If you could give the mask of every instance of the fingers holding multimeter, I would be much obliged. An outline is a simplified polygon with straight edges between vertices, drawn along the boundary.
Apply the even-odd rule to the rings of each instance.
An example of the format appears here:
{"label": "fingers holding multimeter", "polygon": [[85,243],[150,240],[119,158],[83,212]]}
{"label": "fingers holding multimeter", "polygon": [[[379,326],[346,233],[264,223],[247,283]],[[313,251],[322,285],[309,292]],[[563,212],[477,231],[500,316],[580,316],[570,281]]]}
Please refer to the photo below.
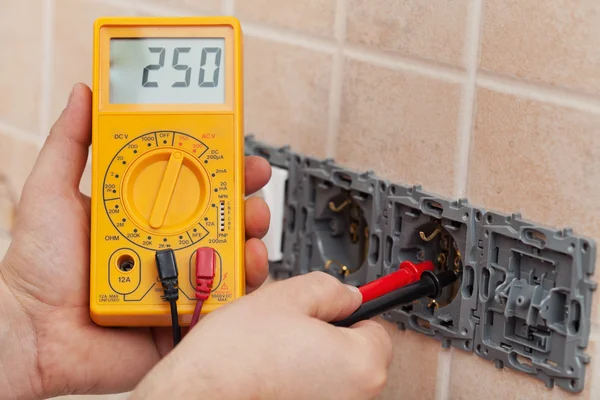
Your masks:
{"label": "fingers holding multimeter", "polygon": [[[74,86],[66,106],[60,117],[54,125],[37,162],[39,168],[35,168],[30,179],[36,187],[42,185],[47,190],[66,192],[78,192],[82,175],[86,165],[91,138],[91,89],[84,84],[80,83]],[[270,214],[268,206],[261,198],[251,197],[246,202],[245,208],[246,248],[246,276],[249,291],[261,285],[266,279],[268,272],[267,251],[261,240],[269,229]],[[245,181],[246,195],[251,195],[266,185],[271,175],[271,167],[264,158],[255,156],[247,156],[245,160]],[[90,200],[88,196],[82,195],[83,200],[88,211]]]}
{"label": "fingers holding multimeter", "polygon": [[[246,234],[247,239],[256,238],[262,239],[266,234],[268,230],[270,221],[270,212],[268,207],[264,200],[258,197],[251,197],[245,202],[246,208],[245,218]],[[246,195],[251,195],[259,190],[267,184],[271,176],[271,169],[270,165],[264,158],[256,156],[247,156],[245,159],[245,171]]]}
{"label": "fingers holding multimeter", "polygon": [[266,185],[270,179],[271,175],[271,168],[269,163],[264,158],[257,156],[247,156],[245,159],[245,181],[246,185],[245,187],[246,195],[250,195],[256,192]]}

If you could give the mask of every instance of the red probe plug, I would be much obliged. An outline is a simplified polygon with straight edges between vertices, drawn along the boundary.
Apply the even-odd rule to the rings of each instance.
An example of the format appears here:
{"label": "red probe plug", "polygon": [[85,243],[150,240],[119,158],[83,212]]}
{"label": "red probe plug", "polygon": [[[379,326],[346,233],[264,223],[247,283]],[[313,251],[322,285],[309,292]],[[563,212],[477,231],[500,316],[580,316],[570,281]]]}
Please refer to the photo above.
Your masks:
{"label": "red probe plug", "polygon": [[214,248],[204,247],[198,249],[196,253],[196,299],[204,301],[208,299],[211,292],[215,274],[216,254]]}
{"label": "red probe plug", "polygon": [[190,325],[190,329],[194,327],[198,322],[203,304],[210,296],[215,275],[216,253],[214,248],[204,247],[198,249],[196,253],[196,297],[197,301]]}
{"label": "red probe plug", "polygon": [[434,271],[434,264],[430,261],[426,261],[416,264],[409,261],[404,261],[399,265],[399,270],[362,286],[359,289],[363,296],[362,302],[365,303],[395,290],[413,283],[417,281],[421,278],[421,274],[425,271]]}

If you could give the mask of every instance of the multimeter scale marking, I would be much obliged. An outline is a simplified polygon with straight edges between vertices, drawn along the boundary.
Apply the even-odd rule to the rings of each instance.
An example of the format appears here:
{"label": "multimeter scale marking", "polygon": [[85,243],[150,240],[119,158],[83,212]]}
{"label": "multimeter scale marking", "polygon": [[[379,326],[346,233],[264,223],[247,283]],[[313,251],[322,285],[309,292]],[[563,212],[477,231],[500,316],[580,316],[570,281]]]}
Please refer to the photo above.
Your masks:
{"label": "multimeter scale marking", "polygon": [[[129,218],[131,211],[124,205],[126,201],[123,196],[128,174],[131,181],[131,174],[143,174],[145,166],[140,164],[153,162],[148,157],[160,157],[156,151],[183,151],[194,159],[206,153],[209,147],[201,141],[186,133],[174,131],[154,131],[139,136],[126,143],[116,154],[106,170],[103,186],[103,197],[105,210],[111,222],[123,238],[140,247],[150,250],[155,250],[171,248],[176,249],[182,249],[198,243],[208,235],[208,230],[198,223],[195,227],[196,232],[185,230],[179,232],[159,233],[158,225],[162,225],[155,215],[154,223],[156,229],[140,226]],[[204,171],[209,187],[211,185],[208,173]],[[199,214],[194,217],[198,222],[203,215]],[[113,236],[111,240],[120,240],[118,236]],[[179,238],[185,231],[187,237]],[[144,234],[139,230],[146,231],[149,235]],[[206,190],[208,196],[212,190]],[[195,167],[199,172],[201,167]],[[145,237],[152,236],[151,240]],[[130,197],[132,192],[128,191]],[[173,175],[176,180],[177,175]]]}
{"label": "multimeter scale marking", "polygon": [[[91,236],[90,287],[90,316],[99,326],[167,326],[172,324],[168,303],[163,300],[164,289],[158,280],[155,259],[157,250],[173,250],[180,271],[179,324],[187,325],[196,304],[194,254],[201,247],[213,248],[218,256],[210,298],[203,304],[202,313],[208,313],[245,294],[242,207],[232,211],[228,207],[230,199],[237,206],[244,200],[243,71],[243,42],[239,21],[232,17],[197,17],[175,18],[120,17],[98,19],[94,25],[94,106],[92,111],[94,144],[92,148],[94,183],[91,202],[93,220]],[[191,81],[170,65],[176,48],[191,47],[188,55],[181,54],[180,61],[192,67]],[[156,46],[166,50],[166,65],[143,76],[147,66],[159,63],[159,54],[153,54],[149,49]],[[221,201],[225,202],[224,230],[218,212],[223,209]],[[206,54],[206,66],[202,58],[203,50]]]}

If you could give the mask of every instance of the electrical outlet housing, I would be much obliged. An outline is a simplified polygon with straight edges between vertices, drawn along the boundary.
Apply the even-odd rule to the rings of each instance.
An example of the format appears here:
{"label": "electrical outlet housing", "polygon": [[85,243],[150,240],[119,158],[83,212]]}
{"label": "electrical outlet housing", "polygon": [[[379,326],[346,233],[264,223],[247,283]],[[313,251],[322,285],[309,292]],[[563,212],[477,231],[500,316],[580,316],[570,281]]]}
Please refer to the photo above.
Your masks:
{"label": "electrical outlet housing", "polygon": [[359,286],[397,270],[402,261],[434,260],[438,268],[458,268],[462,275],[456,286],[448,288],[439,303],[426,299],[395,309],[382,316],[402,329],[408,329],[436,338],[446,348],[452,346],[491,361],[499,368],[507,367],[536,377],[550,387],[556,385],[571,393],[583,390],[586,368],[591,359],[585,352],[589,340],[592,295],[597,285],[591,278],[595,269],[596,245],[591,239],[574,235],[571,229],[555,230],[523,220],[519,214],[503,215],[470,205],[466,199],[450,200],[426,192],[419,186],[410,187],[379,178],[371,172],[362,173],[346,169],[331,160],[321,160],[293,152],[289,147],[276,148],[246,136],[245,154],[263,156],[272,166],[288,171],[282,227],[282,252],[280,260],[270,262],[270,270],[276,280],[318,270],[326,271],[346,283]]}

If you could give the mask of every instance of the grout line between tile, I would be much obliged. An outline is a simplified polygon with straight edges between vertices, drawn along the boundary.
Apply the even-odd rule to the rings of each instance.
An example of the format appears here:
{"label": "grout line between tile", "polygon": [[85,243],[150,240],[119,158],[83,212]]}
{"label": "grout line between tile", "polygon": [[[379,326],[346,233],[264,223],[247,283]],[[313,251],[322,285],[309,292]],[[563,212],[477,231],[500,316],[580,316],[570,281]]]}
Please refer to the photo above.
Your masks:
{"label": "grout line between tile", "polygon": [[337,43],[330,39],[317,38],[310,35],[289,29],[274,28],[269,26],[249,22],[241,21],[244,32],[247,36],[271,40],[271,41],[293,45],[327,53],[335,53],[338,47]]}
{"label": "grout line between tile", "polygon": [[476,106],[476,81],[479,58],[479,54],[482,26],[483,22],[482,11],[483,9],[482,0],[472,0],[469,14],[464,53],[467,70],[467,79],[463,87],[463,91],[460,108],[457,129],[457,150],[455,154],[454,198],[462,198],[466,197],[468,181],[470,153],[473,135]]}
{"label": "grout line between tile", "polygon": [[560,106],[593,113],[600,113],[600,98],[590,95],[573,91],[567,89],[543,85],[517,78],[501,75],[486,71],[479,71],[477,78],[477,85],[500,93],[504,93]]}
{"label": "grout line between tile", "polygon": [[406,71],[454,83],[460,83],[464,82],[466,74],[461,68],[448,65],[443,65],[420,59],[390,54],[382,51],[378,51],[364,46],[346,44],[344,47],[344,53],[348,58],[399,71]]}
{"label": "grout line between tile", "polygon": [[39,148],[43,142],[41,137],[35,132],[31,132],[14,126],[8,123],[0,121],[0,135],[5,135],[16,140],[17,140],[31,144],[36,144]]}
{"label": "grout line between tile", "polygon": [[451,392],[450,384],[451,368],[451,363],[454,350],[453,347],[449,349],[440,349],[438,354],[437,367],[436,385],[435,400],[450,400]]}
{"label": "grout line between tile", "polygon": [[326,145],[326,154],[327,158],[335,158],[337,155],[337,146],[341,121],[341,113],[343,92],[344,70],[344,56],[341,49],[334,55],[333,62],[332,73],[329,97],[328,101],[329,105],[328,120],[328,127]]}
{"label": "grout line between tile", "polygon": [[[319,38],[311,35],[290,29],[284,29],[240,20],[245,36],[266,39],[276,42],[288,44],[333,54],[338,47],[337,43],[330,39]],[[200,15],[194,10],[160,6],[152,4],[148,4],[142,1],[131,1],[124,4],[119,0],[102,0],[103,2],[120,7],[128,7],[135,10],[142,10],[155,15],[176,15],[185,16]]]}
{"label": "grout line between tile", "polygon": [[345,40],[346,30],[347,0],[336,0],[336,11],[334,29],[334,36],[338,43],[338,48],[334,55],[331,82],[329,96],[328,128],[326,144],[326,154],[328,158],[335,158],[337,154],[337,145],[339,134],[343,91],[344,71],[345,58],[342,47]]}
{"label": "grout line between tile", "polygon": [[[539,83],[479,70],[476,77],[476,84],[502,93],[513,94],[533,99],[587,111],[600,112],[600,97],[579,93],[568,89],[553,87]],[[364,46],[352,44],[344,44],[344,56],[361,61],[371,62],[375,65],[397,70],[414,72],[419,74],[452,82],[461,83],[468,78],[468,72],[459,67],[434,62],[430,60],[407,56],[388,53]],[[310,34],[287,29],[271,27],[241,20],[246,36],[253,36],[334,54],[338,44],[329,39],[316,37]],[[120,7],[146,11],[160,15],[200,15],[197,11],[148,4],[141,0],[131,0],[125,3],[120,0],[93,0]],[[481,10],[482,0],[474,0]],[[226,2],[236,0],[222,0]]]}
{"label": "grout line between tile", "polygon": [[55,4],[54,0],[44,0],[43,4],[42,41],[42,58],[40,75],[41,79],[41,84],[39,120],[39,136],[44,137],[48,134],[50,127],[50,120],[53,82],[52,78],[53,72],[53,34],[54,14]]}
{"label": "grout line between tile", "polygon": [[336,0],[336,12],[334,24],[334,36],[339,44],[341,45],[344,43],[346,36],[347,14],[347,0]]}
{"label": "grout line between tile", "polygon": [[235,0],[222,0],[222,11],[223,15],[227,15],[231,16],[235,14]]}
{"label": "grout line between tile", "polygon": [[119,0],[91,0],[95,2],[106,4],[119,8],[126,9],[137,12],[144,11],[152,15],[165,16],[203,16],[208,15],[208,13],[190,9],[171,7],[167,7],[155,4],[149,4],[142,0],[131,0],[127,1]]}

